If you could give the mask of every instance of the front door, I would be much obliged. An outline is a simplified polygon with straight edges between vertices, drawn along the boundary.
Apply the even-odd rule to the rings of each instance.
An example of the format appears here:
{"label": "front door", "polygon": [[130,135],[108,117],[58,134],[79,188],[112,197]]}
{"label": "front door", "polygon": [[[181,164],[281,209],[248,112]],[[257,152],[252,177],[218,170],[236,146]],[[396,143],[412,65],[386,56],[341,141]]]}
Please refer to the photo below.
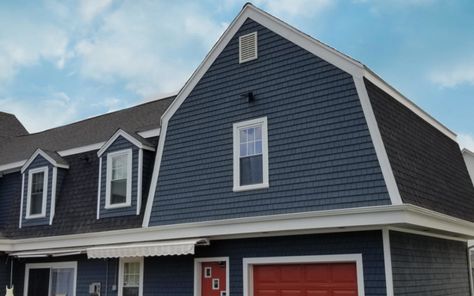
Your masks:
{"label": "front door", "polygon": [[28,296],[47,296],[49,293],[49,286],[50,268],[43,268],[39,269],[29,269],[28,288]]}
{"label": "front door", "polygon": [[221,261],[219,262],[202,262],[201,267],[201,296],[227,296],[226,293],[227,286],[226,279],[226,261]]}

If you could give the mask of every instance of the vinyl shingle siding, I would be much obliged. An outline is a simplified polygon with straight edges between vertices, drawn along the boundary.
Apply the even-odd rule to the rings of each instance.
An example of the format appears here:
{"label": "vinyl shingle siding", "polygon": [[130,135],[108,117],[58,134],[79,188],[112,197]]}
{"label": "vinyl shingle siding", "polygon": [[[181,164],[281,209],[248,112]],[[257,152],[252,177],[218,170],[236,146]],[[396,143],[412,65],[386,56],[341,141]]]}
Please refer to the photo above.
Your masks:
{"label": "vinyl shingle siding", "polygon": [[144,273],[144,295],[155,295],[178,296],[193,295],[194,263],[194,258],[223,257],[229,257],[230,265],[230,295],[243,295],[243,258],[258,257],[324,255],[345,254],[362,254],[365,291],[365,296],[382,296],[386,295],[382,236],[380,231],[363,232],[328,234],[291,236],[273,237],[212,241],[210,246],[197,247],[195,256],[189,256],[149,257],[145,258]]}
{"label": "vinyl shingle siding", "polygon": [[[356,90],[352,76],[306,51],[248,18],[243,25],[174,115],[169,122],[157,188],[150,223],[156,225],[262,215],[367,206],[387,205],[390,201]],[[269,177],[270,185],[269,189],[233,193],[233,160],[232,125],[237,122],[263,117],[268,117],[269,159]],[[238,58],[238,37],[258,30],[259,58],[240,65]],[[256,98],[255,102],[249,103],[239,95],[252,90]]]}
{"label": "vinyl shingle siding", "polygon": [[365,80],[366,86],[388,156],[403,202],[419,206],[474,222],[474,189],[459,147],[457,143],[442,133],[399,102],[370,82]]}
{"label": "vinyl shingle siding", "polygon": [[468,262],[466,242],[448,240],[417,235],[390,231],[390,238],[392,265],[394,288],[395,296],[466,296],[470,295]]}
{"label": "vinyl shingle siding", "polygon": [[[125,216],[128,215],[136,215],[137,211],[137,205],[138,175],[138,159],[139,149],[133,144],[124,138],[120,136],[109,146],[102,156],[101,186],[101,196],[100,200],[101,204],[100,209],[100,218]],[[107,154],[113,152],[124,150],[129,150],[127,149],[132,149],[132,163],[131,202],[131,206],[127,207],[118,208],[112,209],[105,209],[106,201],[107,170]]]}
{"label": "vinyl shingle siding", "polygon": [[[49,224],[51,211],[52,182],[53,169],[53,165],[43,157],[39,154],[28,167],[24,172],[24,189],[22,215],[22,227],[32,226],[37,225],[45,225]],[[47,188],[42,189],[47,191],[46,198],[46,216],[42,218],[37,218],[27,219],[27,205],[29,182],[29,170],[36,169],[36,168],[47,167],[48,169],[47,184]],[[46,178],[46,174],[44,177]]]}

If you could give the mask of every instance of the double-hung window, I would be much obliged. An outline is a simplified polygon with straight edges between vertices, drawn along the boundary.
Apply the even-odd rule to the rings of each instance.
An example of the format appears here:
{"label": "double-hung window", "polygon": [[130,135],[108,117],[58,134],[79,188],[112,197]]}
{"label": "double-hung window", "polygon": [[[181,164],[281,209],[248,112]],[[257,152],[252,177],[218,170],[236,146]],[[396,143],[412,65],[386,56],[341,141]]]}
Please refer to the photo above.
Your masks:
{"label": "double-hung window", "polygon": [[239,191],[257,189],[269,187],[268,166],[268,147],[267,124],[267,118],[265,117],[234,124],[233,128],[234,148],[234,182],[233,191]]}
{"label": "double-hung window", "polygon": [[107,173],[106,196],[106,208],[111,208],[129,206],[131,205],[131,194],[132,162],[132,149],[120,151],[107,154]]}
{"label": "double-hung window", "polygon": [[42,168],[31,169],[28,173],[28,184],[27,205],[27,209],[26,218],[38,218],[46,216],[46,206],[48,182],[48,167],[40,167]]}
{"label": "double-hung window", "polygon": [[143,293],[143,258],[122,258],[120,262],[119,275],[119,296],[141,296]]}

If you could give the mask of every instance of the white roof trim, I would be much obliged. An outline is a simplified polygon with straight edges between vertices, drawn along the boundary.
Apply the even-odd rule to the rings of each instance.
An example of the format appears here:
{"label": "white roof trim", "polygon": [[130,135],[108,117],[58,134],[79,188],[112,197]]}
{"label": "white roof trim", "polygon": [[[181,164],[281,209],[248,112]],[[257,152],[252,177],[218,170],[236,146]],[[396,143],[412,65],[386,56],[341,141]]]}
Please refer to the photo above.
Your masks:
{"label": "white roof trim", "polygon": [[99,150],[96,154],[100,157],[118,137],[122,137],[133,144],[137,147],[141,149],[143,149],[152,151],[156,150],[152,147],[147,145],[145,145],[135,138],[123,130],[119,128],[114,134]]}
{"label": "white roof trim", "polygon": [[20,258],[27,258],[42,257],[51,256],[56,257],[74,255],[81,254],[86,252],[86,248],[60,248],[56,249],[50,249],[35,251],[29,251],[13,252],[8,255]]}
{"label": "white roof trim", "polygon": [[160,135],[161,128],[157,128],[155,129],[150,130],[139,132],[138,131],[138,135],[139,135],[144,138],[146,138],[155,137]]}
{"label": "white roof trim", "polygon": [[42,150],[39,147],[28,160],[24,164],[21,169],[21,173],[23,173],[30,165],[36,158],[39,154],[40,155],[53,165],[53,166],[61,168],[69,169],[69,165],[59,164],[46,153]]}
{"label": "white roof trim", "polygon": [[463,148],[462,150],[462,154],[467,155],[474,157],[474,152],[473,152],[470,150],[466,148]]}
{"label": "white roof trim", "polygon": [[389,95],[408,108],[424,120],[436,128],[444,134],[453,140],[457,142],[457,135],[452,131],[429,114],[423,110],[413,102],[407,98],[372,71],[370,69],[366,68],[364,72],[364,76],[370,81]]}
{"label": "white roof trim", "polygon": [[159,256],[186,255],[195,253],[195,245],[209,245],[209,240],[200,238],[196,239],[181,240],[169,241],[160,241],[144,243],[125,244],[100,247],[88,248],[87,253],[89,259],[106,258],[142,257]]}
{"label": "white roof trim", "polygon": [[258,237],[265,235],[277,235],[281,233],[317,232],[326,231],[334,232],[343,228],[348,231],[364,227],[388,227],[393,226],[417,229],[423,229],[426,234],[433,233],[441,233],[460,238],[474,238],[474,223],[408,204],[394,206],[393,205],[342,209],[262,216],[198,222],[130,229],[46,237],[39,237],[13,240],[9,239],[0,240],[0,251],[12,252],[59,248],[75,248],[87,246],[94,247],[107,245],[164,240],[178,240],[200,237],[225,239],[251,236]]}

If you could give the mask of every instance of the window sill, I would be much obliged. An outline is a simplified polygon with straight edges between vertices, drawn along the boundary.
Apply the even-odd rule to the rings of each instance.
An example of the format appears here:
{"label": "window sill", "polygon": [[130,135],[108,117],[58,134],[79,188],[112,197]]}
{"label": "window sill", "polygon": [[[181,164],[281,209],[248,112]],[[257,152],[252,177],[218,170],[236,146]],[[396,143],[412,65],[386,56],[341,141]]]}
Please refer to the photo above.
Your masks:
{"label": "window sill", "polygon": [[113,209],[117,209],[122,208],[131,207],[131,203],[123,203],[121,204],[107,205],[104,207],[106,210]]}
{"label": "window sill", "polygon": [[37,214],[33,215],[29,215],[25,216],[25,219],[35,219],[44,218],[47,216],[44,214]]}
{"label": "window sill", "polygon": [[234,186],[233,189],[234,192],[248,191],[253,190],[264,189],[269,188],[269,184],[267,183],[264,183],[260,184],[256,184],[241,186]]}

